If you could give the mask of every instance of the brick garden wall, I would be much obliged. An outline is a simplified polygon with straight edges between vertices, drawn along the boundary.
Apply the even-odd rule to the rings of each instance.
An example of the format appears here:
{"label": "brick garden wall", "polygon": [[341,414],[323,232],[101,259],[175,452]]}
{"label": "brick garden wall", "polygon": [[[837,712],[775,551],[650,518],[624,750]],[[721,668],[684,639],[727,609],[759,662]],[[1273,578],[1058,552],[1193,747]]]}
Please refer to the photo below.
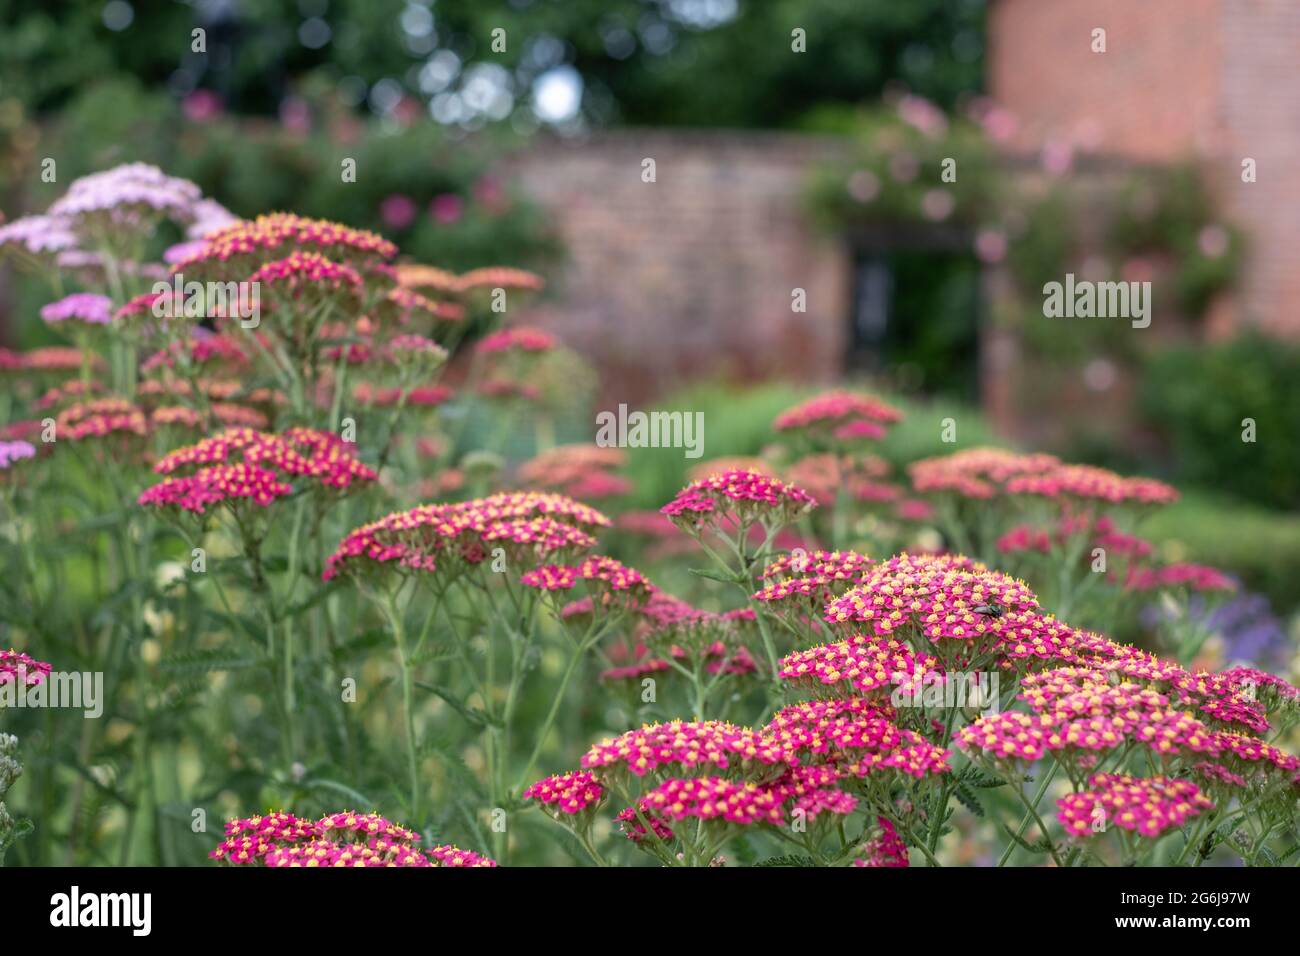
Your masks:
{"label": "brick garden wall", "polygon": [[[1057,139],[1106,155],[1142,161],[1176,161],[1194,155],[1204,163],[1208,180],[1227,214],[1247,235],[1249,246],[1237,300],[1219,314],[1215,326],[1250,321],[1277,332],[1300,337],[1300,275],[1296,250],[1300,248],[1300,71],[1300,2],[1287,0],[993,0],[989,20],[988,92],[1018,116],[1021,126],[1013,148],[1029,151]],[[1241,183],[1241,158],[1257,160],[1258,182]],[[1107,29],[1107,52],[1091,51],[1091,32],[1096,26]]]}
{"label": "brick garden wall", "polygon": [[[842,371],[849,322],[850,266],[843,243],[817,233],[803,212],[803,192],[810,170],[837,148],[833,142],[809,137],[749,133],[632,130],[601,134],[579,141],[541,140],[512,160],[509,171],[554,220],[569,257],[555,278],[554,297],[539,308],[537,318],[602,368],[606,402],[643,402],[694,379],[722,376],[742,381],[773,377],[797,381],[831,381]],[[790,296],[796,287],[807,291],[807,313],[793,313]],[[655,159],[656,182],[642,182],[642,160]]]}

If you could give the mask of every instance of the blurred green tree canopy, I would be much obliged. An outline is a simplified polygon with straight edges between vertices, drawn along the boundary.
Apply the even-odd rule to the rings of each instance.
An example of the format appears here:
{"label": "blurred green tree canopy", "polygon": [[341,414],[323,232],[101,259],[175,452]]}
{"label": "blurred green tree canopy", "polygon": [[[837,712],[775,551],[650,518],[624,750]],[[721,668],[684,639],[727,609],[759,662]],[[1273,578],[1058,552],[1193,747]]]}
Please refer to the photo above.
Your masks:
{"label": "blurred green tree canopy", "polygon": [[[273,115],[306,74],[322,72],[361,106],[386,113],[406,94],[444,122],[468,125],[513,114],[528,117],[547,80],[561,79],[560,105],[580,86],[580,115],[587,123],[779,127],[797,125],[810,111],[861,102],[895,80],[944,106],[981,83],[985,0],[416,0],[42,0],[0,0],[0,97],[16,97],[35,114],[56,110],[86,86],[125,74],[180,98],[202,89],[217,94],[227,111]],[[806,53],[791,50],[795,30],[804,30]],[[202,28],[205,52],[193,52],[193,30]]]}

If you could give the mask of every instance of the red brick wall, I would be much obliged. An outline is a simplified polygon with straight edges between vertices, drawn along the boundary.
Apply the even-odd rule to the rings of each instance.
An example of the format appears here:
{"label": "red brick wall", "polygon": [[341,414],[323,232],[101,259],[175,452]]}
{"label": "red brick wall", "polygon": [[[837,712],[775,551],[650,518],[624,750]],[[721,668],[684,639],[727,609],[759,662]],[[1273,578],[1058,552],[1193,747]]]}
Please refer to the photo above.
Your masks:
{"label": "red brick wall", "polygon": [[[1052,137],[1084,142],[1101,151],[1144,160],[1173,160],[1210,145],[1215,135],[1218,100],[1220,45],[1217,31],[1219,0],[993,0],[988,25],[990,94],[1016,114],[1022,125],[1015,145],[1033,150]],[[1092,53],[1092,29],[1106,29],[1106,53]]]}
{"label": "red brick wall", "polygon": [[[1236,301],[1224,313],[1288,335],[1300,335],[1300,278],[1296,250],[1300,248],[1300,183],[1295,175],[1300,147],[1300,3],[1294,0],[993,0],[989,20],[989,92],[1021,119],[1014,148],[1033,151],[1052,139],[1069,139],[1081,148],[1143,161],[1169,161],[1196,155],[1204,161],[1207,179],[1229,218],[1244,229],[1250,248]],[[1258,182],[1241,183],[1241,159],[1248,156],[1258,161]],[[1107,53],[1091,52],[1092,28],[1107,29]]]}
{"label": "red brick wall", "polygon": [[[1223,135],[1216,145],[1222,171],[1220,192],[1232,217],[1249,231],[1250,252],[1243,276],[1241,310],[1245,318],[1272,330],[1300,337],[1300,3],[1295,0],[1222,0],[1217,24],[1224,52],[1221,65],[1220,96]],[[1257,164],[1257,182],[1241,183],[1241,158],[1253,157]]]}
{"label": "red brick wall", "polygon": [[[817,233],[803,212],[803,195],[810,169],[836,147],[833,143],[805,137],[729,132],[701,133],[630,130],[574,141],[542,141],[514,159],[510,169],[530,196],[550,213],[569,252],[552,299],[542,306],[538,318],[602,367],[606,401],[640,402],[694,379],[712,376],[829,381],[841,371],[848,328],[849,265],[842,244]],[[797,287],[807,291],[807,313],[791,312],[791,292]],[[657,182],[642,182],[642,160],[655,159]]]}

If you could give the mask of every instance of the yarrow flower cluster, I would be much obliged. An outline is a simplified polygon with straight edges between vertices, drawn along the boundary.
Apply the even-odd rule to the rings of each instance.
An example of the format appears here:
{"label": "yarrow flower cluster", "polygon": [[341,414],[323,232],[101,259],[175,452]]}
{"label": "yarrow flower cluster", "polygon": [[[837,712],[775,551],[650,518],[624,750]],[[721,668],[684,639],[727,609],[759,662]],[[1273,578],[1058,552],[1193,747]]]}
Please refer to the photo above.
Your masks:
{"label": "yarrow flower cluster", "polygon": [[959,556],[915,556],[903,554],[880,564],[864,575],[861,583],[826,605],[825,620],[834,624],[867,624],[876,636],[888,637],[903,628],[914,627],[931,642],[954,640],[1000,647],[1013,656],[1052,657],[1073,640],[1074,632],[1050,616],[1039,615],[1037,598],[1024,583]]}
{"label": "yarrow flower cluster", "polygon": [[282,289],[290,295],[296,295],[307,288],[316,291],[322,289],[338,290],[358,287],[363,283],[360,275],[354,268],[334,262],[318,253],[294,251],[286,258],[266,263],[257,269],[249,278],[249,282],[265,284],[273,288]]}
{"label": "yarrow flower cluster", "polygon": [[104,216],[112,227],[137,227],[151,215],[166,217],[184,225],[194,219],[196,204],[203,198],[200,189],[191,182],[166,175],[157,167],[142,163],[130,163],[74,180],[64,195],[49,207],[49,214],[77,223],[100,216]]}
{"label": "yarrow flower cluster", "polygon": [[659,510],[683,529],[696,529],[702,526],[717,525],[729,519],[739,524],[765,522],[770,525],[785,525],[817,504],[805,491],[771,476],[752,471],[733,470],[719,473],[690,483],[671,501]]}
{"label": "yarrow flower cluster", "polygon": [[903,417],[899,410],[872,396],[844,391],[833,391],[815,397],[781,413],[772,424],[779,433],[797,430],[815,432],[845,442],[860,440],[876,440],[884,437],[887,425],[897,422]]}
{"label": "yarrow flower cluster", "polygon": [[478,564],[487,559],[494,544],[514,552],[517,558],[535,561],[582,551],[594,546],[593,530],[609,526],[610,520],[597,510],[562,495],[538,492],[504,493],[452,504],[424,505],[391,515],[351,531],[327,560],[323,576],[328,581],[343,572],[363,574],[388,569],[402,569],[432,572],[444,561]]}
{"label": "yarrow flower cluster", "polygon": [[0,471],[8,470],[15,462],[35,456],[35,447],[29,442],[22,440],[6,440],[0,442]]}
{"label": "yarrow flower cluster", "polygon": [[1059,458],[1045,454],[1021,454],[1002,449],[981,447],[954,453],[950,455],[916,461],[908,467],[914,489],[919,492],[951,492],[966,498],[987,499],[1007,492],[1006,484],[1016,477],[1045,473],[1062,466]]}
{"label": "yarrow flower cluster", "polygon": [[1007,482],[1006,489],[1008,493],[1034,495],[1055,499],[1090,499],[1112,503],[1166,504],[1177,500],[1179,494],[1171,486],[1151,479],[1123,477],[1105,469],[1081,465],[1062,465],[1041,474],[1020,475]]}
{"label": "yarrow flower cluster", "polygon": [[761,573],[761,579],[772,582],[753,594],[751,599],[770,605],[792,605],[799,611],[811,610],[812,606],[819,606],[861,581],[863,575],[872,565],[871,558],[853,551],[819,551],[800,552],[782,557],[768,565]]}
{"label": "yarrow flower cluster", "polygon": [[1100,773],[1088,778],[1088,790],[1070,794],[1058,800],[1058,818],[1068,834],[1078,837],[1087,837],[1112,825],[1148,837],[1155,837],[1214,807],[1212,803],[1193,782],[1159,776],[1150,778]]}
{"label": "yarrow flower cluster", "polygon": [[520,579],[523,585],[545,591],[570,591],[581,581],[586,582],[602,594],[626,592],[639,599],[645,597],[652,587],[641,573],[624,565],[615,559],[604,556],[589,556],[576,565],[544,565],[524,573]]}
{"label": "yarrow flower cluster", "polygon": [[[278,435],[247,428],[232,428],[163,456],[154,467],[155,473],[172,476],[144,491],[137,501],[142,505],[173,507],[202,515],[208,505],[243,500],[263,508],[293,492],[289,481],[303,477],[326,489],[347,490],[353,483],[375,481],[377,474],[357,458],[349,445],[334,434],[305,428],[292,428]],[[176,476],[178,470],[195,469],[191,475]]]}
{"label": "yarrow flower cluster", "polygon": [[93,438],[118,437],[140,437],[147,433],[148,425],[145,413],[139,407],[124,399],[116,398],[104,398],[71,405],[60,412],[56,419],[56,434],[59,438],[77,442]]}
{"label": "yarrow flower cluster", "polygon": [[346,811],[327,815],[315,821],[280,812],[227,821],[224,839],[209,855],[213,860],[232,865],[263,865],[269,867],[495,867],[495,860],[445,844],[423,852],[416,846],[421,838],[413,831],[392,823],[376,813],[361,814]]}
{"label": "yarrow flower cluster", "polygon": [[631,482],[613,472],[625,464],[626,454],[620,449],[587,444],[558,446],[542,452],[519,466],[517,480],[526,487],[552,490],[580,500],[594,500],[622,495],[631,490]]}
{"label": "yarrow flower cluster", "polygon": [[523,352],[536,353],[548,351],[554,348],[556,344],[555,336],[541,329],[524,326],[519,326],[494,333],[482,339],[476,347],[481,354],[490,354],[517,350]]}
{"label": "yarrow flower cluster", "polygon": [[1232,591],[1237,589],[1236,582],[1220,571],[1209,566],[1186,563],[1177,563],[1157,568],[1132,568],[1125,582],[1125,589],[1133,591],[1145,591],[1163,589],[1183,589],[1191,591]]}
{"label": "yarrow flower cluster", "polygon": [[0,649],[0,685],[20,682],[28,686],[40,685],[51,673],[51,665],[34,659],[26,654],[11,649],[7,651]]}
{"label": "yarrow flower cluster", "polygon": [[75,320],[92,325],[106,325],[112,321],[112,301],[107,296],[89,293],[74,293],[41,308],[40,315],[46,323],[56,323],[71,320]]}
{"label": "yarrow flower cluster", "polygon": [[[674,824],[690,818],[720,826],[784,825],[795,813],[810,821],[854,813],[860,798],[840,785],[855,778],[866,785],[884,775],[882,794],[889,792],[893,780],[936,778],[948,771],[947,754],[915,732],[898,727],[884,710],[860,697],[842,700],[805,702],[784,708],[763,728],[753,729],[721,721],[679,721],[648,725],[594,745],[581,760],[582,770],[542,779],[525,790],[525,798],[536,800],[552,817],[580,831],[591,824],[590,811],[600,807],[610,792],[622,793],[642,779],[645,787],[632,805],[616,815],[629,839],[655,853],[659,845],[678,838],[693,839],[675,831]],[[907,853],[892,826],[880,826],[884,842],[867,856],[906,866]]]}
{"label": "yarrow flower cluster", "polygon": [[18,249],[29,255],[48,258],[77,246],[78,239],[67,219],[58,216],[42,215],[31,215],[0,225],[0,254],[12,249]]}
{"label": "yarrow flower cluster", "polygon": [[199,266],[220,264],[241,265],[251,268],[277,258],[277,253],[284,249],[316,253],[338,263],[354,266],[392,258],[397,254],[397,246],[376,234],[327,221],[312,219],[288,213],[273,213],[248,221],[240,220],[210,232],[203,239],[203,245],[195,254],[176,264],[175,271],[188,275]]}

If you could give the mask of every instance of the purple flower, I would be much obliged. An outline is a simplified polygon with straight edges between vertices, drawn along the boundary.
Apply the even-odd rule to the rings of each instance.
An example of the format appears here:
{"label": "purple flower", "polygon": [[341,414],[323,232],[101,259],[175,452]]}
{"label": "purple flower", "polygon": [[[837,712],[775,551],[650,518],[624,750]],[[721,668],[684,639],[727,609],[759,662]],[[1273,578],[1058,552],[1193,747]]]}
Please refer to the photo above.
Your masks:
{"label": "purple flower", "polygon": [[57,253],[76,247],[77,239],[66,219],[56,216],[34,215],[20,218],[0,227],[0,252],[8,245],[22,245],[30,254]]}
{"label": "purple flower", "polygon": [[166,263],[174,265],[194,257],[204,249],[206,244],[203,239],[195,239],[176,244],[169,247],[163,252],[163,258]]}
{"label": "purple flower", "polygon": [[116,226],[137,227],[148,213],[158,214],[182,223],[191,223],[195,215],[195,206],[202,198],[200,188],[189,181],[168,176],[155,166],[142,163],[131,163],[80,178],[72,182],[65,194],[50,207],[49,214],[74,219],[95,214],[106,214]]}
{"label": "purple flower", "polygon": [[26,441],[16,440],[14,441],[0,441],[0,469],[7,469],[15,462],[22,459],[35,457],[35,447]]}
{"label": "purple flower", "polygon": [[190,239],[200,239],[212,232],[239,220],[239,218],[214,200],[204,198],[195,203],[192,208],[193,220],[186,230],[186,236]]}
{"label": "purple flower", "polygon": [[88,293],[74,293],[41,308],[40,315],[45,322],[52,323],[73,319],[92,324],[107,325],[112,319],[112,300],[104,295]]}

